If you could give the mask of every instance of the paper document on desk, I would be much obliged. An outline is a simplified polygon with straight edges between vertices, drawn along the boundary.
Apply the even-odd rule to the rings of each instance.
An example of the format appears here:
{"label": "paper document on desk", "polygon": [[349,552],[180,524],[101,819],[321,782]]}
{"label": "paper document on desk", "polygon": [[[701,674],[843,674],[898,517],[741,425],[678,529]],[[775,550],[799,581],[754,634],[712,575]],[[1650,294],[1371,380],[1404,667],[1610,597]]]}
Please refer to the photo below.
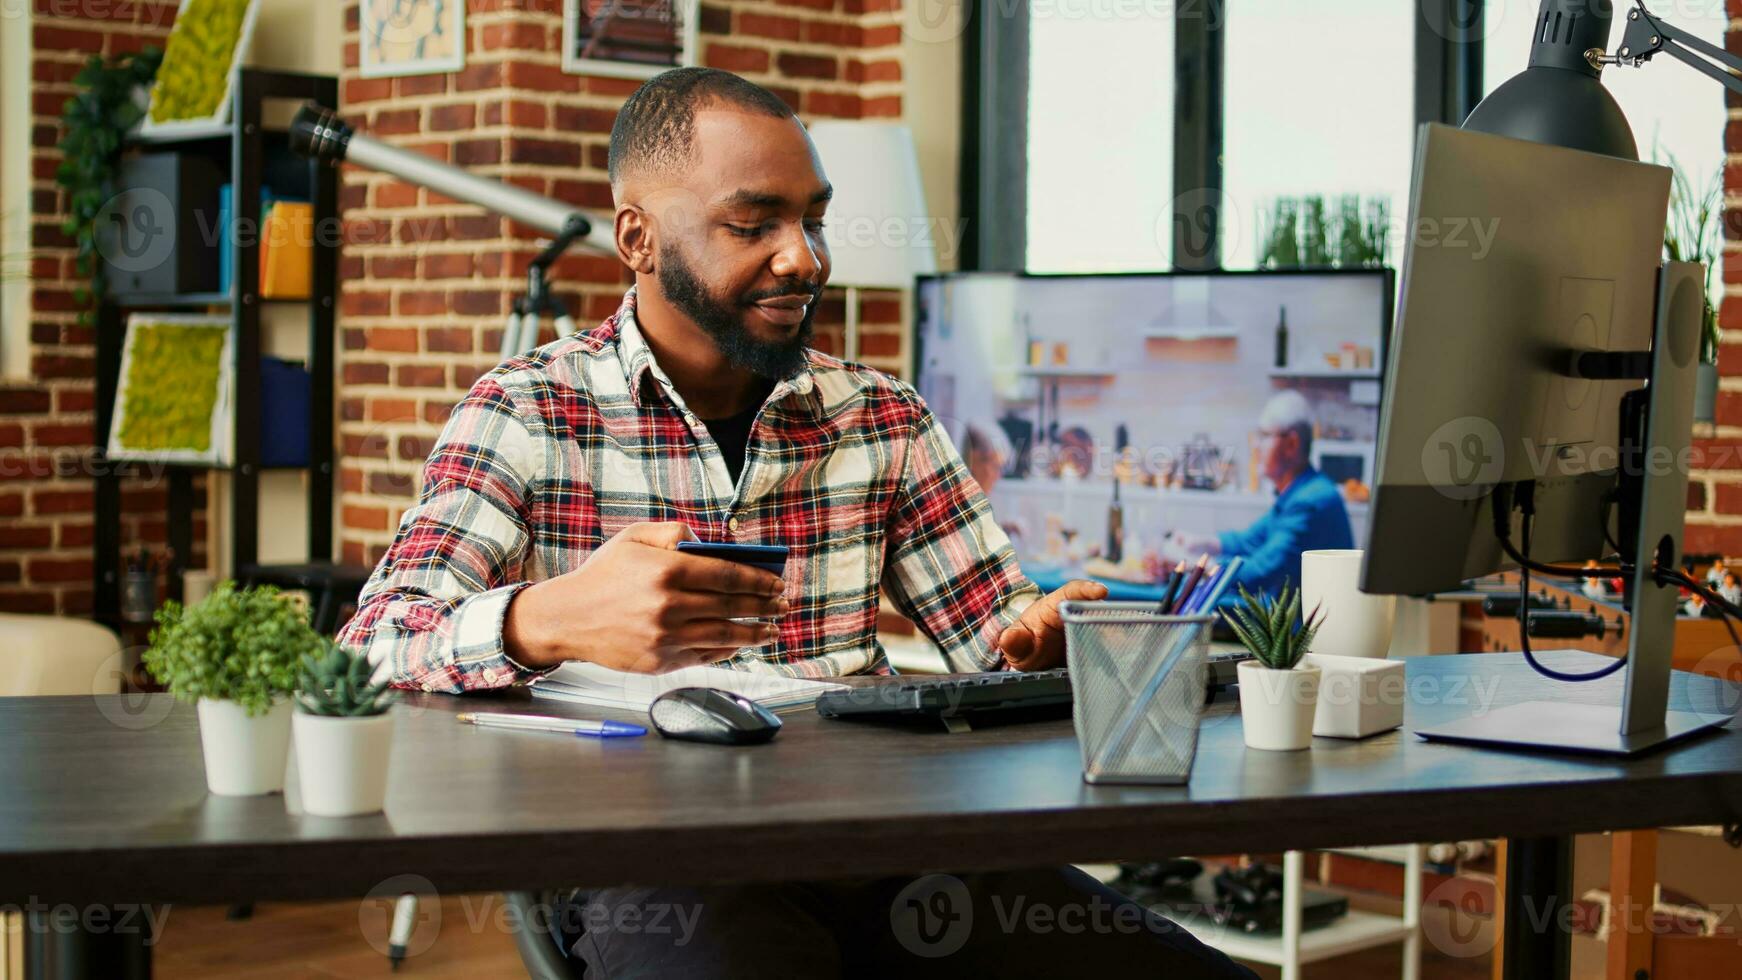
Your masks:
{"label": "paper document on desk", "polygon": [[646,710],[659,695],[678,688],[701,687],[728,691],[752,699],[771,710],[778,711],[812,705],[822,693],[847,687],[837,683],[798,679],[770,673],[754,673],[702,665],[662,674],[646,674],[617,671],[592,663],[568,662],[532,685],[532,694],[536,697],[624,710]]}

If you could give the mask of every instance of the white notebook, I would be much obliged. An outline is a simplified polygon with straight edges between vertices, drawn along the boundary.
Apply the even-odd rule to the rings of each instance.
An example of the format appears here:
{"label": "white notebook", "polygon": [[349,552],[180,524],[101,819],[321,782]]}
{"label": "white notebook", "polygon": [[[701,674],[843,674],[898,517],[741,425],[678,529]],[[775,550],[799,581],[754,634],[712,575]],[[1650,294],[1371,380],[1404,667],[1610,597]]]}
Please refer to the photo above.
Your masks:
{"label": "white notebook", "polygon": [[688,687],[714,688],[740,694],[776,711],[811,705],[825,691],[845,689],[845,684],[799,679],[768,673],[755,673],[702,665],[662,674],[625,673],[591,663],[568,662],[532,685],[532,696],[573,703],[637,711],[646,710],[655,698],[668,691]]}

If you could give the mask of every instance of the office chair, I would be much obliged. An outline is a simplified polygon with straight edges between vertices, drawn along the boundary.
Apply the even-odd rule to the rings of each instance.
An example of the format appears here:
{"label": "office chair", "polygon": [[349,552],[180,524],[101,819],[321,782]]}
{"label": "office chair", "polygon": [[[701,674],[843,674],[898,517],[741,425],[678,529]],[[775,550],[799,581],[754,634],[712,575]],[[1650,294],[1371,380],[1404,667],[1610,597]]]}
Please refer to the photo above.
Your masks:
{"label": "office chair", "polygon": [[520,926],[514,930],[515,943],[531,980],[583,980],[586,965],[578,961],[569,959],[558,945],[559,938],[554,929],[554,918],[550,913],[556,906],[558,891],[508,891],[503,895]]}

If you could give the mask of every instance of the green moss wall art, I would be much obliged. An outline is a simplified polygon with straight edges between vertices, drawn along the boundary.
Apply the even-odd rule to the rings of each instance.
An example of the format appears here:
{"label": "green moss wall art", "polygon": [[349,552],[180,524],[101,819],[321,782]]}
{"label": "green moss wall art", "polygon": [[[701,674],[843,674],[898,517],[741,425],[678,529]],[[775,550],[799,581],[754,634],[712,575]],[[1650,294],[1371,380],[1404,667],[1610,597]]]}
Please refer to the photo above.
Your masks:
{"label": "green moss wall art", "polygon": [[177,130],[222,125],[228,121],[233,70],[247,56],[259,0],[186,0],[179,9],[166,44],[162,63],[151,92],[144,130],[153,133],[171,133]]}
{"label": "green moss wall art", "polygon": [[129,318],[108,452],[114,458],[225,464],[229,461],[230,324],[227,317],[151,314],[135,314]]}

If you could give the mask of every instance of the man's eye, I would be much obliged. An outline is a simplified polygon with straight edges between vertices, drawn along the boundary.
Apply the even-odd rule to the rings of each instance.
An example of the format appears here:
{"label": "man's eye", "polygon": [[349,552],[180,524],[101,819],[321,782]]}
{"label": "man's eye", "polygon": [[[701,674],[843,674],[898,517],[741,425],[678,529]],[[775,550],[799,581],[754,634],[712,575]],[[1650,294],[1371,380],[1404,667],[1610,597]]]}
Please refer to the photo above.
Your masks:
{"label": "man's eye", "polygon": [[750,226],[745,226],[733,224],[726,225],[731,233],[741,238],[756,238],[768,230],[769,225],[765,224]]}
{"label": "man's eye", "polygon": [[806,230],[814,234],[822,232],[825,226],[824,219],[807,219],[805,223]]}

